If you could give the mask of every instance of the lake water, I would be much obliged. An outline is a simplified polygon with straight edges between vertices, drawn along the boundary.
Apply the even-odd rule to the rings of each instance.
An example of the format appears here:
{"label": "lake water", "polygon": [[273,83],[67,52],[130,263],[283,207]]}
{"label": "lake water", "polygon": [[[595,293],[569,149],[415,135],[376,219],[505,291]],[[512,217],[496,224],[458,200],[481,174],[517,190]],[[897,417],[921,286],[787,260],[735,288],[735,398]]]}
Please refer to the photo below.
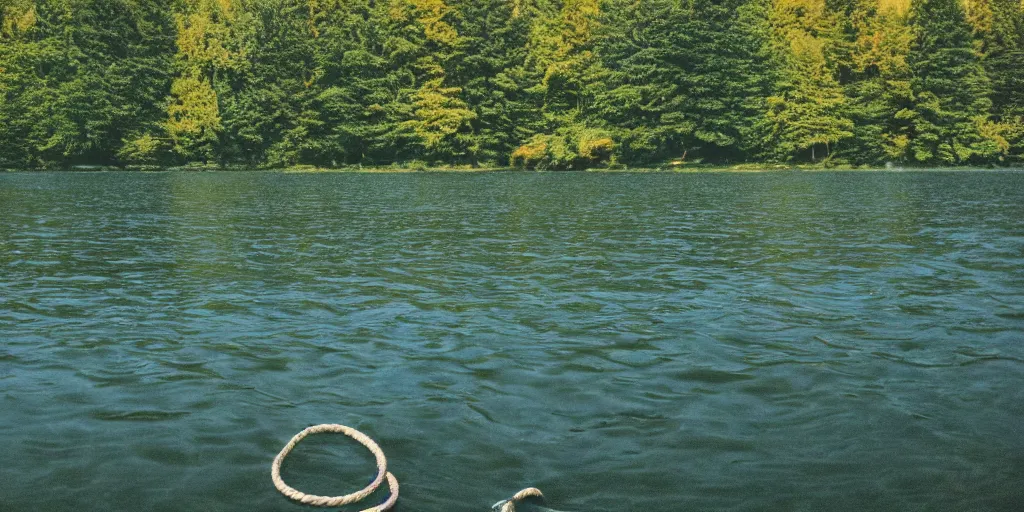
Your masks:
{"label": "lake water", "polygon": [[[713,510],[760,511],[1024,510],[1024,172],[948,172],[628,174],[542,173],[428,174],[140,173],[13,173],[0,178],[0,511],[301,511],[270,483],[270,461],[292,435],[312,423],[342,423],[361,429],[381,444],[403,488],[397,511],[481,511],[527,485],[542,488],[554,508],[577,512]],[[341,436],[316,436],[302,443],[285,464],[285,481],[306,492],[334,495],[355,491],[374,475],[372,457]]]}

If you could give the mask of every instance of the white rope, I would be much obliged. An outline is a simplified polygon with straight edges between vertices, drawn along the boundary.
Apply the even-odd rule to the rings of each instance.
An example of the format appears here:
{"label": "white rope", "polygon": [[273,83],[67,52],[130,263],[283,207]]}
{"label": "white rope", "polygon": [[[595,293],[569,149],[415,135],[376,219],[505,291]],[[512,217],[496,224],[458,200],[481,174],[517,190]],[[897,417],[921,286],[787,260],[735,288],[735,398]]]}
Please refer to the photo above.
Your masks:
{"label": "white rope", "polygon": [[[383,504],[363,510],[362,512],[383,512],[389,510],[396,503],[399,493],[399,484],[394,475],[387,471],[387,462],[383,451],[372,439],[355,429],[339,424],[322,424],[309,427],[294,436],[274,459],[271,470],[272,479],[276,488],[287,497],[305,504],[317,506],[334,507],[355,503],[364,499],[374,492],[386,477],[391,494]],[[378,472],[374,480],[362,490],[344,496],[322,496],[307,494],[293,488],[284,482],[280,475],[280,469],[284,460],[300,441],[310,435],[319,433],[341,433],[357,441],[370,450],[376,459]],[[500,512],[515,512],[515,503],[530,497],[544,498],[540,490],[531,487],[518,492],[511,499],[495,504],[496,509],[500,507]]]}
{"label": "white rope", "polygon": [[531,487],[522,490],[515,494],[512,498],[495,504],[492,508],[496,510],[500,507],[499,512],[516,512],[515,504],[520,501],[533,496],[542,500],[545,498],[539,489]]}
{"label": "white rope", "polygon": [[[390,496],[383,504],[363,510],[362,512],[383,512],[391,508],[397,500],[399,493],[399,487],[397,479],[387,469],[387,462],[383,452],[377,444],[369,437],[355,429],[340,424],[322,424],[307,428],[294,436],[274,459],[271,470],[272,479],[276,488],[287,497],[305,504],[317,506],[334,507],[355,503],[364,499],[376,490],[386,477],[390,491]],[[344,496],[322,496],[307,494],[290,487],[281,479],[280,472],[281,465],[287,456],[302,439],[309,435],[319,433],[341,433],[356,440],[364,446],[375,456],[378,470],[376,477],[371,483],[361,490]]]}

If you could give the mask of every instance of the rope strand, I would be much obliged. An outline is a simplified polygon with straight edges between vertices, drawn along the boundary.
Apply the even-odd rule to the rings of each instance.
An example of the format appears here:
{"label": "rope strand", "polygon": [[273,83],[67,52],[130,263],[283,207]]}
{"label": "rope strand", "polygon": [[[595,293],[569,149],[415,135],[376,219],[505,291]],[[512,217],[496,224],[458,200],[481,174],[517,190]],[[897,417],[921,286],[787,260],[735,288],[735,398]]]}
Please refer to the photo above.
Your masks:
{"label": "rope strand", "polygon": [[500,512],[516,512],[515,504],[527,498],[534,497],[543,500],[544,496],[540,490],[536,488],[531,487],[522,490],[515,494],[512,498],[495,504],[491,509]]}

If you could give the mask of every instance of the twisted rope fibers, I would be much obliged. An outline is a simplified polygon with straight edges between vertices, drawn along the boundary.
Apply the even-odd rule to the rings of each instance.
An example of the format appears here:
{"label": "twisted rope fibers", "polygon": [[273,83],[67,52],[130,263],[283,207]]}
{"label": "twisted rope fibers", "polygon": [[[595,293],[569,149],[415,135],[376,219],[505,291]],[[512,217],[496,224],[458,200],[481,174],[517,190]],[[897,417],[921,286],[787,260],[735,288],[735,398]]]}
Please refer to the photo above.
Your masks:
{"label": "twisted rope fibers", "polygon": [[[387,479],[390,495],[387,500],[379,505],[365,509],[361,512],[384,512],[393,507],[399,497],[399,485],[395,476],[387,470],[387,459],[377,443],[358,430],[339,424],[320,424],[305,429],[293,436],[273,461],[271,471],[272,480],[276,488],[287,497],[304,504],[316,506],[333,507],[348,505],[361,501],[371,494]],[[341,433],[355,440],[367,448],[375,457],[378,471],[374,480],[364,488],[356,492],[341,496],[322,496],[303,493],[285,483],[281,477],[280,470],[282,463],[295,447],[307,436],[320,433]],[[533,497],[544,499],[540,490],[531,487],[518,492],[510,499],[499,503],[501,512],[515,512],[515,503],[527,498]]]}
{"label": "twisted rope fibers", "polygon": [[[390,509],[398,499],[399,485],[394,475],[387,471],[387,462],[384,453],[372,439],[355,429],[339,424],[322,424],[309,427],[294,436],[274,459],[271,470],[271,474],[274,485],[284,495],[301,503],[315,506],[334,507],[346,505],[361,501],[375,491],[386,477],[390,491],[390,496],[384,503],[364,510],[361,512],[383,512]],[[280,475],[280,467],[284,460],[300,441],[310,435],[319,433],[341,433],[355,440],[367,448],[376,458],[378,472],[374,480],[362,490],[342,496],[322,496],[306,494],[291,487],[283,481]]]}

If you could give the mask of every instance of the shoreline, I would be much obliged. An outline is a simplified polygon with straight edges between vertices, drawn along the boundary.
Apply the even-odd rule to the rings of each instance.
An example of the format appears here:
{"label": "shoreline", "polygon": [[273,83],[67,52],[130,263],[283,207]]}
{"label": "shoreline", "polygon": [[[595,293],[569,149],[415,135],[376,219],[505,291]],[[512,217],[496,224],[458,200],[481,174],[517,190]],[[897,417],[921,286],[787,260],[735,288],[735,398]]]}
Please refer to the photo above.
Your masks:
{"label": "shoreline", "polygon": [[330,173],[381,174],[444,173],[565,173],[569,172],[638,174],[645,173],[680,174],[715,173],[765,173],[788,172],[941,172],[1024,171],[1024,165],[1003,167],[937,166],[900,166],[882,167],[860,166],[843,166],[829,167],[808,165],[752,164],[733,165],[709,165],[595,168],[564,170],[542,170],[513,167],[476,167],[446,166],[430,167],[366,166],[336,167],[328,168],[311,166],[267,167],[231,165],[225,166],[120,166],[90,165],[44,168],[12,168],[0,167],[0,173],[66,172],[71,173],[106,172],[182,172],[191,173],[210,172],[273,172],[291,174],[325,174]]}

